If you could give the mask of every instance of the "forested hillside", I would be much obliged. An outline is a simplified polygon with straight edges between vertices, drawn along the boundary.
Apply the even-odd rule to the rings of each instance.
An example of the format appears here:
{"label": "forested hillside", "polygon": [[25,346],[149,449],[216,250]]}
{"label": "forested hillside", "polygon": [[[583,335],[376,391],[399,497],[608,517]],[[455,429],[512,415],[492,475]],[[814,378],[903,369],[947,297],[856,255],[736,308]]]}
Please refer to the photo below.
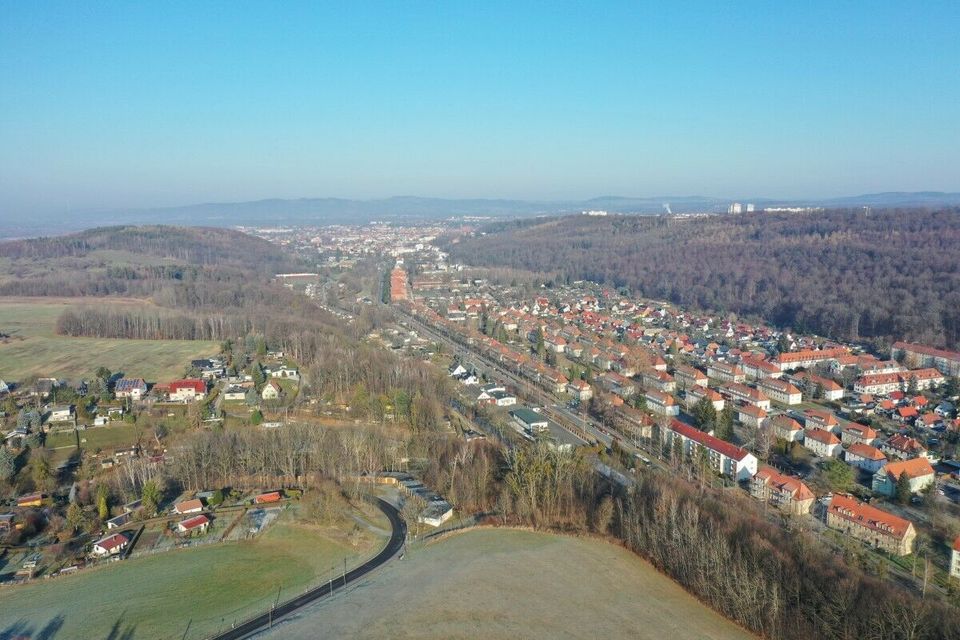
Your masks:
{"label": "forested hillside", "polygon": [[840,210],[807,214],[757,214],[680,219],[617,216],[601,217],[576,216],[492,224],[487,233],[447,244],[453,258],[470,264],[513,267],[534,271],[561,282],[589,279],[695,309],[758,315],[778,325],[795,327],[838,338],[887,340],[903,338],[953,348],[960,346],[960,208],[937,211],[905,210],[872,211]]}

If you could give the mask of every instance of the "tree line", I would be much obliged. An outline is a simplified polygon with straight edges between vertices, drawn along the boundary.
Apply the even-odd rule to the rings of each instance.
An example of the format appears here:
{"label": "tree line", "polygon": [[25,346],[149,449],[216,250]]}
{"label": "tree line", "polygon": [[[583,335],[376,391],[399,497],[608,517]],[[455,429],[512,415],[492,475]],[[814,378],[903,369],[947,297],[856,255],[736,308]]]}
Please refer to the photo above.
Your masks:
{"label": "tree line", "polygon": [[581,278],[631,290],[648,297],[667,300],[690,309],[759,316],[775,324],[843,339],[888,341],[906,339],[953,348],[960,346],[960,208],[938,210],[838,210],[805,214],[754,214],[683,219],[638,216],[572,217],[494,223],[484,235],[446,244],[453,259],[476,265],[520,268],[539,273],[546,281],[568,284]]}

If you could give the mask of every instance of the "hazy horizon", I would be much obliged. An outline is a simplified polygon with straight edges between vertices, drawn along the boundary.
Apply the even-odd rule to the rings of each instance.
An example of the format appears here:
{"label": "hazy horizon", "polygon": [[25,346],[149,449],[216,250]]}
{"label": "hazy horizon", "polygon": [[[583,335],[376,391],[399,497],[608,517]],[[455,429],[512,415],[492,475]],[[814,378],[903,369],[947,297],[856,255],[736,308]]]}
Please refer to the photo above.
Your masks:
{"label": "hazy horizon", "polygon": [[735,198],[815,199],[890,191],[960,191],[954,131],[960,110],[960,88],[952,63],[960,54],[953,27],[960,21],[960,8],[955,3],[738,6],[702,2],[675,6],[561,4],[546,10],[532,5],[404,6],[382,3],[346,8],[290,3],[277,8],[211,4],[126,5],[16,4],[0,8],[0,218],[78,214],[90,210],[145,209],[217,202],[335,197],[368,200],[407,194],[426,197],[570,201],[604,196],[659,197],[669,194]]}

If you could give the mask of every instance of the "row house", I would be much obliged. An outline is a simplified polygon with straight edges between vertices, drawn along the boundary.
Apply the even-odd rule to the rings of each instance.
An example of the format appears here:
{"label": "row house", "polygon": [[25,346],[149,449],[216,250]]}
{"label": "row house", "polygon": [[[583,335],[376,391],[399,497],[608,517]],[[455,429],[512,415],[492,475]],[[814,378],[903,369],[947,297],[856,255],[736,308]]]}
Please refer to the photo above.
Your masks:
{"label": "row house", "polygon": [[945,375],[959,377],[960,373],[960,352],[954,352],[906,342],[895,342],[890,353],[894,359],[905,359],[915,361],[915,366],[935,368]]}
{"label": "row house", "polygon": [[896,434],[888,439],[880,445],[880,449],[889,457],[899,459],[908,459],[920,457],[927,457],[927,450],[917,439],[901,434]]}
{"label": "row house", "polygon": [[934,368],[926,368],[894,373],[877,374],[860,376],[854,384],[854,392],[859,393],[884,395],[899,391],[905,391],[913,385],[919,390],[927,389],[933,386],[943,384],[945,380],[944,375],[938,370]]}
{"label": "row house", "polygon": [[768,422],[774,436],[787,442],[800,442],[803,438],[803,430],[800,424],[795,420],[785,415],[778,415]]}
{"label": "row house", "polygon": [[894,360],[881,361],[875,359],[871,360],[858,362],[858,370],[861,375],[884,374],[905,372],[907,369],[902,365]]}
{"label": "row house", "polygon": [[849,446],[858,443],[869,445],[873,445],[878,439],[878,432],[869,426],[858,423],[852,422],[842,428],[841,435],[841,440],[844,445]]}
{"label": "row house", "polygon": [[743,424],[747,426],[759,428],[763,424],[767,417],[767,412],[763,409],[757,406],[748,404],[738,406],[737,411],[738,420]]}
{"label": "row house", "polygon": [[664,393],[652,389],[645,392],[645,397],[647,408],[655,414],[663,416],[675,416],[679,415],[679,406],[672,395]]}
{"label": "row house", "polygon": [[800,390],[792,384],[784,380],[772,378],[764,378],[759,381],[758,388],[770,398],[782,404],[791,405],[800,404],[802,401],[802,394]]}
{"label": "row house", "polygon": [[763,466],[752,478],[750,492],[754,498],[769,503],[790,514],[799,515],[808,514],[815,500],[815,495],[802,481],[797,478],[779,473],[771,467]]}
{"label": "row house", "polygon": [[822,363],[826,363],[838,357],[849,354],[849,350],[841,347],[816,350],[805,350],[782,353],[773,361],[782,371],[788,371],[800,368],[810,368]]}
{"label": "row house", "polygon": [[722,382],[735,383],[741,383],[745,381],[745,374],[742,368],[738,365],[720,362],[713,362],[708,365],[707,372],[708,377]]}
{"label": "row house", "polygon": [[708,378],[703,372],[693,367],[682,365],[677,365],[674,369],[673,375],[677,386],[681,389],[690,389],[696,386],[706,387],[708,383]]}
{"label": "row house", "polygon": [[583,380],[575,380],[567,383],[567,393],[583,403],[593,397],[593,392],[591,386]]}
{"label": "row house", "polygon": [[916,532],[911,522],[875,507],[860,502],[851,496],[843,494],[834,495],[827,512],[827,525],[865,543],[893,554],[902,556],[911,554]]}
{"label": "row house", "polygon": [[775,364],[769,361],[759,358],[751,357],[742,357],[740,364],[747,378],[753,380],[760,380],[768,378],[778,378],[783,375],[781,369]]}
{"label": "row house", "polygon": [[654,420],[645,412],[626,405],[622,405],[617,411],[614,419],[614,423],[622,432],[633,434],[636,438],[648,439],[653,437],[653,432]]}
{"label": "row house", "polygon": [[816,375],[809,372],[799,372],[793,376],[794,381],[805,390],[809,396],[816,396],[818,391],[822,399],[829,401],[837,401],[842,400],[844,393],[844,388],[832,379]]}
{"label": "row house", "polygon": [[673,393],[676,389],[676,384],[673,376],[665,372],[652,369],[643,371],[641,378],[642,383],[645,388],[657,390],[666,393]]}
{"label": "row house", "polygon": [[679,447],[687,458],[697,459],[700,449],[706,450],[711,468],[720,474],[738,481],[749,480],[756,474],[758,465],[757,458],[747,450],[715,437],[674,419],[664,432],[664,436],[670,443],[672,447]]}
{"label": "row house", "polygon": [[770,410],[770,400],[765,394],[758,390],[744,384],[736,383],[732,383],[721,386],[720,393],[734,400],[739,401],[753,405],[765,410]]}
{"label": "row house", "polygon": [[607,372],[602,375],[600,379],[601,383],[605,389],[625,399],[629,398],[635,394],[637,389],[633,380],[617,373],[613,372]]}
{"label": "row house", "polygon": [[910,488],[912,495],[923,490],[935,483],[935,475],[934,470],[929,461],[925,458],[920,457],[906,460],[900,460],[886,464],[873,475],[872,488],[874,492],[890,497],[896,495],[898,483],[902,475],[906,474]]}
{"label": "row house", "polygon": [[825,430],[835,434],[840,433],[840,426],[839,422],[834,414],[828,411],[813,409],[808,409],[804,411],[805,424],[804,425],[806,429],[815,428]]}
{"label": "row house", "polygon": [[839,438],[829,431],[817,428],[805,430],[804,437],[803,446],[808,449],[816,455],[822,457],[838,457],[841,451],[841,442]]}
{"label": "row house", "polygon": [[871,473],[875,473],[887,463],[887,459],[883,452],[873,446],[860,442],[851,445],[844,453],[844,461],[850,465]]}
{"label": "row house", "polygon": [[692,410],[695,405],[701,400],[705,398],[709,400],[716,411],[723,411],[725,404],[725,399],[717,392],[704,386],[696,385],[687,390],[685,398],[688,410]]}

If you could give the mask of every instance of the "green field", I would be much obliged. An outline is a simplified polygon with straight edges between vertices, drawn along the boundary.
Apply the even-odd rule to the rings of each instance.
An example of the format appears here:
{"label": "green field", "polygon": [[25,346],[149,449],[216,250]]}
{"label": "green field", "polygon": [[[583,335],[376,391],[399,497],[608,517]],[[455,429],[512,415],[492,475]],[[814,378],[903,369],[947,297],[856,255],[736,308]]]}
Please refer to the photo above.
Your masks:
{"label": "green field", "polygon": [[[378,539],[358,550],[338,538],[323,535],[319,530],[281,520],[256,540],[212,545],[166,552],[100,567],[73,575],[21,586],[0,588],[0,638],[27,637],[73,638],[134,638],[138,640],[161,638],[203,638],[240,619],[269,608],[270,601],[286,599],[341,572],[345,556],[350,566],[376,553],[383,541]],[[46,636],[42,632],[46,627],[57,631]]]}
{"label": "green field", "polygon": [[0,332],[9,335],[9,339],[0,343],[0,380],[17,381],[33,375],[77,379],[91,376],[93,371],[100,366],[154,382],[180,377],[192,359],[217,354],[218,343],[205,341],[139,340],[76,338],[55,335],[56,319],[67,307],[103,303],[101,299],[0,299]]}
{"label": "green field", "polygon": [[462,638],[507,639],[601,638],[745,640],[756,638],[705,606],[643,560],[624,549],[601,541],[522,531],[485,529],[467,532],[430,545],[411,549],[404,559],[390,563],[363,584],[332,600],[319,602],[263,636],[272,640],[313,640],[322,628],[324,638],[406,638],[422,640]]}

